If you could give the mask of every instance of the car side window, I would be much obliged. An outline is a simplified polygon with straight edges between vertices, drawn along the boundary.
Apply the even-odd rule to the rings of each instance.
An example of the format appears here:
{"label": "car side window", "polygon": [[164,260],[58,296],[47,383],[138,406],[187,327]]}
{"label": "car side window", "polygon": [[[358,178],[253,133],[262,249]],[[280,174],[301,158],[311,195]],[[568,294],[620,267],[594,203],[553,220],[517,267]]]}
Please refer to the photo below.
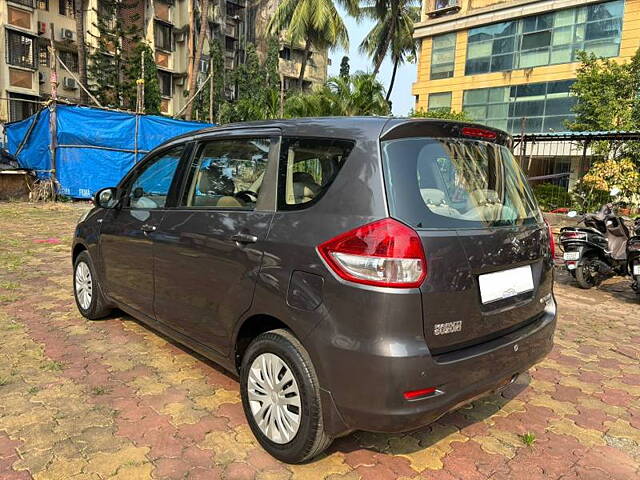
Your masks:
{"label": "car side window", "polygon": [[262,137],[219,140],[214,140],[201,145],[191,168],[190,181],[184,195],[183,204],[188,207],[211,207],[250,210],[255,208],[267,165],[271,139]]}
{"label": "car side window", "polygon": [[345,140],[305,138],[284,138],[281,148],[278,189],[278,204],[280,209],[294,209],[303,208],[320,198],[334,179],[354,146],[354,142]]}
{"label": "car side window", "polygon": [[185,147],[181,145],[173,148],[153,158],[146,163],[137,174],[130,186],[127,197],[129,207],[135,209],[156,209],[165,207],[170,187]]}

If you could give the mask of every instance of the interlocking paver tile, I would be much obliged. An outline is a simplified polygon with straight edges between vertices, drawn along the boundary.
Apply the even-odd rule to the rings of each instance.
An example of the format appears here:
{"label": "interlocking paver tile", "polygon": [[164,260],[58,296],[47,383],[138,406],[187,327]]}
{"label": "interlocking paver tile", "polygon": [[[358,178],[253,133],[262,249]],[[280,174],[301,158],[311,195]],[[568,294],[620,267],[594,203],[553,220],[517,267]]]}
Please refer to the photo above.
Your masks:
{"label": "interlocking paver tile", "polygon": [[[74,224],[84,206],[61,204],[0,203],[0,457],[0,479],[174,479],[341,480],[384,479],[477,480],[488,479],[637,480],[640,474],[640,302],[622,279],[612,279],[597,289],[586,292],[578,289],[564,273],[558,271],[556,289],[560,312],[555,348],[549,357],[501,394],[480,399],[416,432],[392,435],[358,432],[336,441],[326,454],[303,466],[284,465],[265,453],[249,431],[240,402],[237,380],[197,355],[184,350],[125,315],[89,323],[77,313],[71,293],[69,250]],[[34,243],[35,238],[60,238],[59,245]],[[533,445],[524,445],[522,434],[533,433]]]}

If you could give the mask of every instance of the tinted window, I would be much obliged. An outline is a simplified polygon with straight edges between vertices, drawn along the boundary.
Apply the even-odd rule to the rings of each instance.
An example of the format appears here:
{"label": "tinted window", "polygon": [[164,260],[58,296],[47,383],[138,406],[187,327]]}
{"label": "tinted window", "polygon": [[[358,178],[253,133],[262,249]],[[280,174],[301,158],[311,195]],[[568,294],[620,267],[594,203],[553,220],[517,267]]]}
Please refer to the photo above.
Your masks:
{"label": "tinted window", "polygon": [[185,205],[195,207],[214,207],[223,208],[254,209],[262,183],[268,160],[270,142],[270,138],[244,138],[240,139],[212,141],[201,146],[192,167],[189,186],[185,194]]}
{"label": "tinted window", "polygon": [[509,150],[505,147],[486,142],[454,139],[410,138],[383,142],[382,147],[386,186],[390,210],[393,216],[417,228],[480,228],[488,226],[512,225],[539,221],[539,211],[525,178]]}
{"label": "tinted window", "polygon": [[284,138],[281,150],[278,194],[279,198],[279,207],[285,209],[301,208],[302,205],[310,203],[318,199],[326,190],[337,174],[353,147],[353,142],[341,140],[317,139]]}
{"label": "tinted window", "polygon": [[145,163],[137,173],[132,182],[128,196],[129,204],[130,208],[149,209],[162,208],[165,206],[170,187],[184,149],[184,146],[179,146],[157,156]]}

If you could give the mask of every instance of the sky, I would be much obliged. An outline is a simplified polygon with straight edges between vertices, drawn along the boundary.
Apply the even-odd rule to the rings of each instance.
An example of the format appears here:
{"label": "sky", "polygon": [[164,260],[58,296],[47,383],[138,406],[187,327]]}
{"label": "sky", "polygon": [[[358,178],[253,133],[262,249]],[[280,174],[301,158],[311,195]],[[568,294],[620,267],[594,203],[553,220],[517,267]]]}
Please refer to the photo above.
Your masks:
{"label": "sky", "polygon": [[[368,19],[357,22],[338,6],[340,12],[348,30],[350,47],[348,52],[338,49],[328,52],[333,64],[328,67],[329,76],[334,76],[339,74],[341,59],[345,54],[350,58],[350,69],[351,73],[358,71],[372,72],[373,66],[370,58],[358,51],[359,45],[375,23]],[[414,106],[414,98],[411,92],[412,85],[416,80],[416,73],[417,69],[415,64],[406,63],[399,67],[391,97],[394,115],[399,116],[406,115]],[[393,66],[390,59],[386,59],[382,66],[377,78],[388,88],[391,77]]]}

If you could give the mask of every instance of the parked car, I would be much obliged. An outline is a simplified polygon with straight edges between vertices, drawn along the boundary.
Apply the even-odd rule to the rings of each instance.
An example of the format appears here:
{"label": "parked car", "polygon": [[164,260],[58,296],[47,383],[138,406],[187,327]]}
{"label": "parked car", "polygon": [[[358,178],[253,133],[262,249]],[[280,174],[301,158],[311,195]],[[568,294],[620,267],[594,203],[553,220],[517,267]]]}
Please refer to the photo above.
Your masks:
{"label": "parked car", "polygon": [[115,306],[238,374],[244,410],[253,433],[268,452],[285,462],[303,462],[324,450],[333,439],[353,431],[402,432],[426,425],[458,406],[504,387],[540,360],[551,350],[557,312],[552,289],[552,240],[526,180],[510,152],[511,138],[503,132],[469,124],[431,120],[375,118],[325,118],[248,123],[207,129],[171,140],[147,155],[116,187],[98,191],[94,208],[78,223],[73,247],[74,287],[78,310],[89,319],[105,317]]}

